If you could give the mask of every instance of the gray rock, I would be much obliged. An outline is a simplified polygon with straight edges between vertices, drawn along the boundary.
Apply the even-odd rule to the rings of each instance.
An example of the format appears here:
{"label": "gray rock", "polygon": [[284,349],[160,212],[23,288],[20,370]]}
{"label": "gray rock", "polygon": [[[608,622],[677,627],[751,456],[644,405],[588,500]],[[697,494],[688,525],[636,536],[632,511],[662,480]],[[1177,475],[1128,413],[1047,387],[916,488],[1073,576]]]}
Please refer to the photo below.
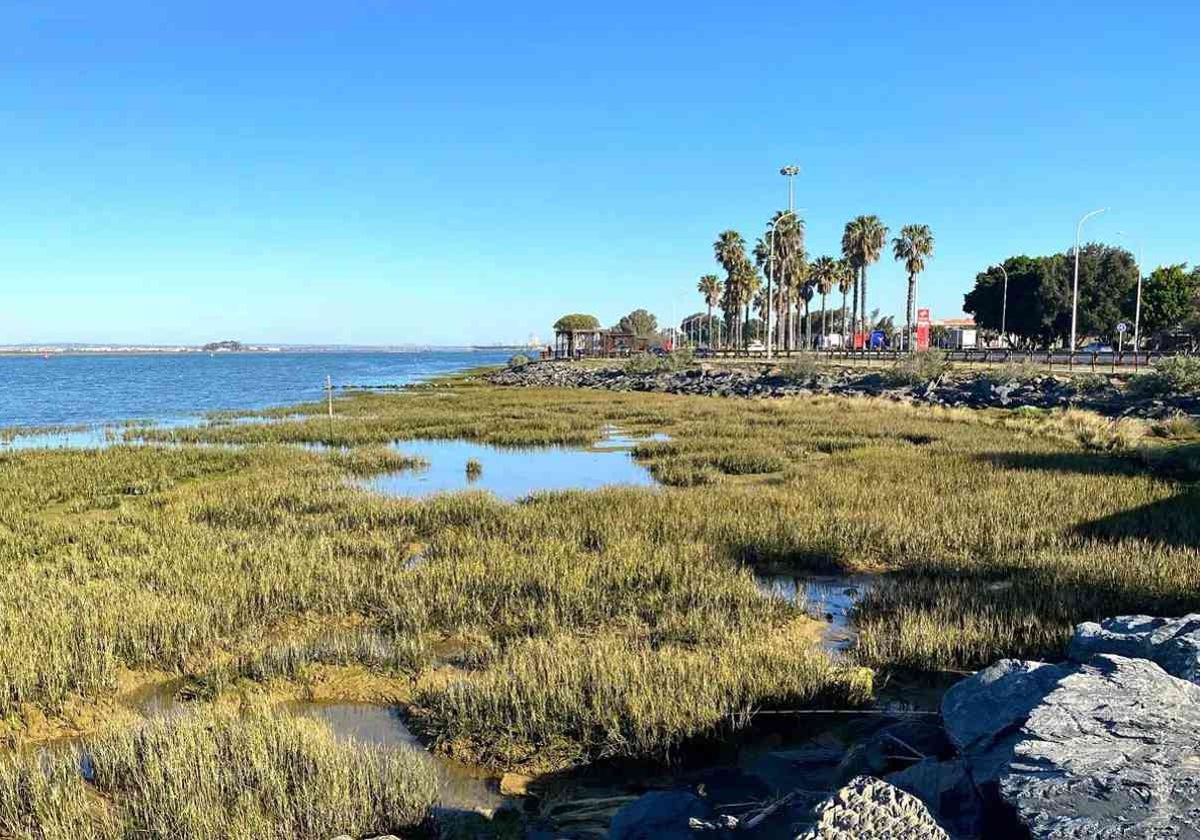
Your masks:
{"label": "gray rock", "polygon": [[656,791],[644,795],[619,810],[613,817],[608,836],[609,840],[693,840],[694,836],[690,824],[692,820],[707,822],[712,820],[714,815],[706,802],[693,794],[683,791]]}
{"label": "gray rock", "polygon": [[1168,674],[1200,685],[1200,614],[1193,613],[1179,618],[1171,619],[1146,616],[1121,616],[1098,623],[1086,622],[1077,626],[1068,651],[1070,657],[1077,662],[1085,662],[1098,654],[1111,654],[1148,659],[1159,664]]}
{"label": "gray rock", "polygon": [[960,760],[939,761],[935,759],[925,759],[902,771],[888,775],[885,780],[896,787],[921,799],[939,823],[956,837],[977,837],[985,827],[985,803],[969,774],[966,764]]}
{"label": "gray rock", "polygon": [[997,781],[1009,762],[1021,728],[1031,712],[1067,673],[1063,668],[1045,663],[1005,659],[950,687],[942,699],[942,717],[948,735],[967,763],[972,777],[977,785],[985,785]]}
{"label": "gray rock", "polygon": [[1173,677],[1151,661],[1101,654],[1064,677],[1029,716],[1014,750],[1014,759],[999,783],[1003,798],[1013,806],[1036,840],[1110,840],[1123,839],[1200,840],[1200,686]]}
{"label": "gray rock", "polygon": [[815,808],[816,825],[798,836],[797,840],[949,840],[947,833],[937,823],[921,800],[881,780],[866,776],[861,776],[854,779]]}

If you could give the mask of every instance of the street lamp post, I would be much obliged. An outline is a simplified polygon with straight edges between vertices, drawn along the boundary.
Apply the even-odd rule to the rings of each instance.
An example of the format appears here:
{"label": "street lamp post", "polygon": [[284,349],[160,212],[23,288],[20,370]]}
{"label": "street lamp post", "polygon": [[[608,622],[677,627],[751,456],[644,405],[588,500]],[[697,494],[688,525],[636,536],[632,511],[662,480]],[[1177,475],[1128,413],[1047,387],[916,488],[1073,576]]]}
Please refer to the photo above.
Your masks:
{"label": "street lamp post", "polygon": [[770,233],[767,268],[766,317],[766,358],[771,360],[773,347],[772,332],[772,311],[773,307],[772,290],[772,281],[774,273],[775,255],[774,248],[777,224],[788,216],[794,216],[793,211],[789,210],[777,217],[773,223]]}
{"label": "street lamp post", "polygon": [[[1140,348],[1140,314],[1143,282],[1141,269],[1142,263],[1142,244],[1140,240],[1135,242],[1136,254],[1136,267],[1138,275],[1135,308],[1133,343],[1136,368],[1136,355]],[[1118,235],[1124,237],[1129,237],[1129,233],[1119,230]]]}
{"label": "street lamp post", "polygon": [[1078,223],[1075,243],[1073,292],[1072,301],[1071,338],[1070,344],[1071,361],[1076,350],[1077,340],[1077,311],[1079,280],[1079,258],[1081,231],[1084,223],[1090,218],[1105,212],[1107,207],[1091,211],[1083,216]]}

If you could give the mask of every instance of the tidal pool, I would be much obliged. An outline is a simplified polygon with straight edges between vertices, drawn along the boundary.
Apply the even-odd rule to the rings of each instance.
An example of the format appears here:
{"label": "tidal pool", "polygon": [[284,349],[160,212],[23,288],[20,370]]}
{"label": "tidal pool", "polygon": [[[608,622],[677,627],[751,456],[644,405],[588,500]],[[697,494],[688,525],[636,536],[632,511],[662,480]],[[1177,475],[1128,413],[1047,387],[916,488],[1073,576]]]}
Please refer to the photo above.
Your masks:
{"label": "tidal pool", "polygon": [[[559,446],[510,448],[459,440],[416,440],[397,443],[394,447],[403,454],[423,458],[427,463],[426,467],[386,474],[362,482],[365,487],[388,495],[413,497],[473,489],[488,491],[504,500],[513,501],[539,491],[568,490],[590,490],[613,485],[656,486],[648,469],[634,460],[630,451],[635,444],[650,440],[665,440],[667,436],[657,435],[647,438],[633,438],[609,427],[600,442],[588,449]],[[481,469],[469,472],[466,465],[470,461],[477,462]]]}
{"label": "tidal pool", "polygon": [[[289,706],[293,714],[318,720],[327,725],[337,739],[352,743],[390,748],[414,748],[425,751],[419,740],[406,726],[397,709],[383,706],[349,703],[296,703]],[[438,806],[444,809],[474,812],[490,815],[505,802],[488,773],[433,756],[439,779],[439,795]]]}
{"label": "tidal pool", "polygon": [[871,575],[815,575],[757,574],[756,581],[765,595],[784,599],[803,608],[816,618],[829,623],[822,635],[822,641],[827,650],[847,651],[853,644],[855,635],[851,620],[852,610],[861,596],[877,582]]}

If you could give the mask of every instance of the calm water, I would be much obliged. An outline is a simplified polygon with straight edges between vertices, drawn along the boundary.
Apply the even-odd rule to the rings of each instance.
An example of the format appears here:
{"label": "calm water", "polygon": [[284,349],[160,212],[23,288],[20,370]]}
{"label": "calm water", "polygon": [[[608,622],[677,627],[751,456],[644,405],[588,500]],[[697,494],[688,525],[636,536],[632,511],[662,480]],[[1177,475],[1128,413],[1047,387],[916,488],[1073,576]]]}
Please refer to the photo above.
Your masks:
{"label": "calm water", "polygon": [[298,403],[321,398],[326,375],[331,377],[335,386],[378,386],[406,384],[449,372],[506,361],[510,352],[443,351],[402,353],[247,353],[130,355],[0,356],[0,426],[65,426],[110,424],[132,419],[174,421],[211,410],[250,410]]}
{"label": "calm water", "polygon": [[865,592],[878,583],[878,579],[869,575],[810,575],[801,577],[781,574],[761,574],[756,576],[760,588],[767,596],[780,598],[804,607],[813,617],[829,622],[821,640],[828,650],[847,651],[853,643],[855,636],[852,621],[853,609]]}
{"label": "calm water", "polygon": [[[458,440],[442,441],[406,441],[395,445],[400,452],[424,458],[429,464],[425,468],[384,475],[365,481],[365,486],[388,495],[419,496],[472,489],[484,490],[510,502],[535,492],[572,489],[589,490],[612,485],[652,486],[656,483],[647,468],[636,462],[629,451],[639,441],[610,428],[601,442],[591,449],[561,447],[505,448]],[[479,474],[468,474],[466,467],[468,460],[475,460],[483,467]],[[664,439],[660,434],[650,439]]]}

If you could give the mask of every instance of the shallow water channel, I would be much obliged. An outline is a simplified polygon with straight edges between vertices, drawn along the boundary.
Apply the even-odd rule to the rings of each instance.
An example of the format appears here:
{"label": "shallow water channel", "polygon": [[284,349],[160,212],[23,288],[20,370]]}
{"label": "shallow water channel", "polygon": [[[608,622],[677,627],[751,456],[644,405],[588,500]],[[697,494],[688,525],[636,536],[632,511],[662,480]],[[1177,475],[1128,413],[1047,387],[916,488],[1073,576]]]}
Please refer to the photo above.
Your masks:
{"label": "shallow water channel", "polygon": [[879,577],[870,575],[808,575],[786,574],[756,574],[756,581],[765,596],[783,599],[804,609],[815,618],[828,623],[822,634],[822,644],[829,651],[845,652],[854,644],[855,636],[852,620],[852,612],[857,602],[874,586],[878,585]]}
{"label": "shallow water channel", "polygon": [[[612,426],[606,428],[602,440],[590,447],[547,446],[529,447],[502,447],[461,440],[414,440],[397,443],[393,446],[404,454],[425,459],[427,466],[379,476],[362,482],[362,486],[387,495],[413,497],[467,490],[484,490],[510,502],[540,491],[573,490],[591,490],[609,486],[656,486],[649,469],[635,461],[630,451],[641,442],[667,440],[666,436],[631,437]],[[467,461],[477,462],[479,471],[467,471]]]}

